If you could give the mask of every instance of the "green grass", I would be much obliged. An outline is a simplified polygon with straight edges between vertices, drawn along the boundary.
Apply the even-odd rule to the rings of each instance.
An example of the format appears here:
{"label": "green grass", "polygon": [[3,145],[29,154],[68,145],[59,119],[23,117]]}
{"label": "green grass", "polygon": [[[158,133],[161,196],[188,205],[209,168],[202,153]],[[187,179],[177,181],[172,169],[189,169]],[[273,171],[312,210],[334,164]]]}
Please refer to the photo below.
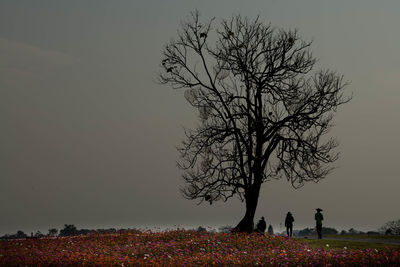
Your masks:
{"label": "green grass", "polygon": [[[377,242],[369,242],[355,241],[343,240],[313,239],[299,238],[295,238],[301,242],[308,243],[309,246],[313,248],[324,248],[325,250],[334,249],[344,249],[345,247],[348,249],[365,249],[369,248],[373,249],[382,250],[389,248],[390,249],[400,249],[400,245],[392,244],[385,244]],[[329,246],[326,245],[328,244]]]}

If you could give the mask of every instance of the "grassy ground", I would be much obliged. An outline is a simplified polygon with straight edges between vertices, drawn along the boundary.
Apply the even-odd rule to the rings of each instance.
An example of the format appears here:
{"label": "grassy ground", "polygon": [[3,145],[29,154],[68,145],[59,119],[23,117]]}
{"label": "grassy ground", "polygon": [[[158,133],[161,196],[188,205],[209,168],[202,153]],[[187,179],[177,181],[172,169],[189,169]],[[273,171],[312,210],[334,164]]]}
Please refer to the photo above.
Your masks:
{"label": "grassy ground", "polygon": [[343,235],[325,235],[326,238],[330,238],[330,237],[334,238],[338,238],[338,237],[342,238],[346,238],[363,239],[377,239],[396,240],[400,240],[400,236],[398,235],[368,235],[366,234],[362,235],[358,235],[347,234]]}
{"label": "grassy ground", "polygon": [[[377,241],[376,243],[372,242],[352,241],[346,240],[318,239],[295,238],[300,241],[300,242],[307,243],[312,247],[315,248],[323,248],[327,250],[332,249],[365,249],[369,248],[373,249],[382,250],[389,248],[390,249],[399,249],[400,245],[392,244],[384,244]],[[325,237],[328,238],[330,237]]]}

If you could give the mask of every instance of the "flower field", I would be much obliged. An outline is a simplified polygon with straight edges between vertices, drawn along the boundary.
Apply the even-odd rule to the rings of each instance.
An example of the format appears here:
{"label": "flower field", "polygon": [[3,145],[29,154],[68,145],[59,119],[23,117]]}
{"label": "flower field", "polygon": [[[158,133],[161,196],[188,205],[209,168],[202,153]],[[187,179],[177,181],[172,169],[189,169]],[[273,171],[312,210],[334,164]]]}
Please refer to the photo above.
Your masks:
{"label": "flower field", "polygon": [[154,232],[148,231],[136,233],[111,234],[19,240],[0,241],[0,266],[7,266],[103,266],[167,266],[172,265],[201,266],[206,265],[229,266],[337,266],[400,266],[400,250],[386,250],[380,251],[372,249],[360,250],[335,250],[313,249],[303,243],[283,237],[257,235],[199,232],[184,230],[175,230],[173,231]]}

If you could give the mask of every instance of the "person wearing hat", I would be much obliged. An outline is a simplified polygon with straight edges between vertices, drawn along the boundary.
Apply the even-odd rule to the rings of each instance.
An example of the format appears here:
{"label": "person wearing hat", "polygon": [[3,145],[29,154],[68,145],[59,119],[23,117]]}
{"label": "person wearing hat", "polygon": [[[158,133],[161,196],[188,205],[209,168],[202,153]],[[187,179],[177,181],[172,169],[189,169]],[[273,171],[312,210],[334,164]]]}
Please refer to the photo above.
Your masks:
{"label": "person wearing hat", "polygon": [[292,237],[293,225],[294,219],[291,213],[292,212],[288,212],[285,219],[285,224],[287,231],[287,233],[288,237]]}
{"label": "person wearing hat", "polygon": [[316,224],[316,228],[318,235],[318,239],[322,239],[322,222],[324,218],[323,217],[322,212],[321,214],[322,209],[318,208],[316,209],[317,213],[315,215]]}

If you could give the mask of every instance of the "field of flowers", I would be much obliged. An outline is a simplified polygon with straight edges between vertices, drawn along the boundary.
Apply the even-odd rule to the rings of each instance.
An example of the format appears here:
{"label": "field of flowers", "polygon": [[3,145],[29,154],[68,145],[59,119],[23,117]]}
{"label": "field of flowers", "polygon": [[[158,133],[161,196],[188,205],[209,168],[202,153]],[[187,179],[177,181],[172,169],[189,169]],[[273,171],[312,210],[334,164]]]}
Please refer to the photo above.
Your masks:
{"label": "field of flowers", "polygon": [[312,249],[305,244],[285,237],[267,236],[255,234],[232,234],[201,232],[182,230],[174,230],[172,231],[155,232],[147,231],[136,233],[110,234],[69,237],[64,237],[18,240],[0,241],[0,266],[94,266],[139,266],[197,265],[238,266],[253,266],[258,265],[277,266],[400,266],[400,249],[379,251],[374,249],[358,250],[348,250],[344,249],[336,250]]}

